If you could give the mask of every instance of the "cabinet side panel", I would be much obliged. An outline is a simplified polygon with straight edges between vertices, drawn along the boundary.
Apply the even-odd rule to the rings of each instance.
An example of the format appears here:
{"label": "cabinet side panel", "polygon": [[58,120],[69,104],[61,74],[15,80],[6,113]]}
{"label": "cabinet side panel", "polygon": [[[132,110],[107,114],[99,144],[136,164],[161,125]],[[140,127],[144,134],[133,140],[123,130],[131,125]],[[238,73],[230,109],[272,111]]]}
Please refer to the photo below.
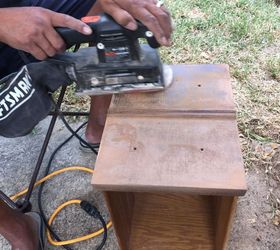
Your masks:
{"label": "cabinet side panel", "polygon": [[104,194],[106,201],[111,217],[118,241],[121,250],[128,250],[129,241],[130,237],[131,229],[131,225],[133,212],[134,202],[134,197],[133,193],[117,192],[104,192]]}
{"label": "cabinet side panel", "polygon": [[232,222],[235,214],[237,199],[237,197],[215,197],[215,229],[216,236],[215,234],[215,240],[216,250],[226,250],[228,240],[230,232]]}

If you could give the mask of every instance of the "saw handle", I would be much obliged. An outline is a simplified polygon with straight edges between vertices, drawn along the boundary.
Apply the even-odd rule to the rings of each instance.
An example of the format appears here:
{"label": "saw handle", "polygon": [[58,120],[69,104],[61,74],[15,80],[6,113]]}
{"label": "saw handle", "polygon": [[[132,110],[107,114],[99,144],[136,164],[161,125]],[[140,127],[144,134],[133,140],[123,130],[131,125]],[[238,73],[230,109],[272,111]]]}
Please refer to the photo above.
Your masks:
{"label": "saw handle", "polygon": [[153,33],[148,30],[142,23],[138,21],[138,29],[134,31],[129,30],[125,28],[120,25],[110,16],[106,14],[103,14],[99,16],[86,17],[81,20],[85,22],[90,26],[93,31],[91,35],[85,35],[74,30],[67,28],[56,28],[56,30],[65,42],[68,48],[74,45],[84,43],[92,43],[93,47],[99,42],[103,42],[104,37],[108,37],[111,33],[113,35],[119,32],[123,33],[125,35],[130,39],[145,38],[150,46],[153,48],[159,48],[160,46],[153,34]]}

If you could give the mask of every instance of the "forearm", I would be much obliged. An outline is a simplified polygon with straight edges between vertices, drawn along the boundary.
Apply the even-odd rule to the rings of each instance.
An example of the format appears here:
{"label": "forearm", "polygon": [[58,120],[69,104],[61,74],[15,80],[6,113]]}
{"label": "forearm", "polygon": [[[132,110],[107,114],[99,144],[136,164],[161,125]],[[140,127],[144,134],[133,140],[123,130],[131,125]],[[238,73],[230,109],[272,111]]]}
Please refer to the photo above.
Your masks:
{"label": "forearm", "polygon": [[65,50],[65,45],[63,40],[55,30],[55,27],[66,27],[77,31],[85,35],[91,34],[91,29],[83,22],[70,16],[39,7],[13,7],[11,8],[0,8],[0,42],[6,43],[9,46],[29,53],[39,60],[45,59]]}

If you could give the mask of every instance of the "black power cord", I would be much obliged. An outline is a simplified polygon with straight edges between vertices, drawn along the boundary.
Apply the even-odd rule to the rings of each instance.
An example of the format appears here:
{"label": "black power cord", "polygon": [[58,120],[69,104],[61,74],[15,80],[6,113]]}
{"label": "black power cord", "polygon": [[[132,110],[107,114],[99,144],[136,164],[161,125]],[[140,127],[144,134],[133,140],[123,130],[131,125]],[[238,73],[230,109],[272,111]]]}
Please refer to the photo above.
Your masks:
{"label": "black power cord", "polygon": [[[56,148],[49,158],[49,161],[45,170],[44,176],[47,176],[49,174],[52,162],[53,162],[55,156],[61,148],[65,145],[74,137],[81,141],[89,147],[93,152],[93,153],[97,154],[97,151],[88,143],[77,134],[87,123],[88,122],[86,122],[81,125],[74,131],[66,120],[62,113],[63,112],[59,112],[60,117],[67,129],[71,132],[71,136],[70,136]],[[105,221],[97,209],[97,208],[93,206],[89,203],[85,201],[81,202],[81,207],[88,213],[95,218],[99,219],[102,224],[104,231],[103,235],[103,239],[101,243],[97,248],[96,250],[101,250],[104,246],[106,242],[107,238],[107,227]],[[42,194],[44,186],[44,182],[40,186],[38,194],[38,204],[39,210],[45,225],[47,227],[51,234],[56,240],[57,241],[61,241],[61,240],[57,234],[48,224],[47,220],[42,204]],[[62,247],[67,250],[72,250],[70,247],[66,245]],[[87,206],[84,205],[87,204]]]}
{"label": "black power cord", "polygon": [[81,142],[87,146],[87,147],[91,149],[91,151],[97,155],[98,153],[95,149],[94,147],[93,147],[85,140],[74,131],[66,120],[62,113],[60,112],[59,116],[63,122],[66,127],[72,134],[74,136]]}
{"label": "black power cord", "polygon": [[[48,224],[47,218],[43,209],[42,202],[42,194],[45,183],[42,183],[39,188],[38,195],[38,205],[40,213],[45,225],[50,232],[53,237],[58,241],[62,241],[61,240],[57,234],[54,231]],[[56,148],[53,152],[50,157],[46,168],[44,173],[44,177],[48,175],[50,171],[51,165],[53,161],[55,156],[59,150],[71,140],[74,136],[73,134],[70,136]],[[85,122],[75,131],[76,133],[80,131],[87,123],[88,122]],[[68,250],[72,250],[71,248],[67,246],[63,246],[64,249]]]}
{"label": "black power cord", "polygon": [[104,229],[103,238],[103,239],[101,243],[96,250],[101,250],[105,244],[107,239],[107,228],[106,223],[102,216],[97,208],[88,202],[86,201],[82,201],[80,204],[81,208],[87,213],[91,216],[97,219],[99,219]]}

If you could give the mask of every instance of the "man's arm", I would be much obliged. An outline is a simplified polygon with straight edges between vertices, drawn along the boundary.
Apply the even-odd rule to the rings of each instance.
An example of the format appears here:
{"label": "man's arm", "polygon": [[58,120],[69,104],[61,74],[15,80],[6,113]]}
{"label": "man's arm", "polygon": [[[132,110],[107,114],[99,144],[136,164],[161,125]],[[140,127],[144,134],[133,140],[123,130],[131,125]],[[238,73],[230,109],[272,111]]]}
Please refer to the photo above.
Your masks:
{"label": "man's arm", "polygon": [[[65,27],[73,29],[86,35],[91,34],[92,30],[83,22],[68,15],[57,13],[50,10],[38,7],[18,7],[13,8],[0,8],[0,42],[6,43],[11,47],[30,53],[36,58],[40,60],[51,57],[65,49],[65,45],[63,40],[55,30],[54,27]],[[135,30],[137,27],[135,19],[139,20],[151,30],[160,44],[166,46],[171,45],[171,36],[172,28],[170,15],[165,7],[157,7],[155,0],[97,0],[97,4],[100,4],[104,12],[109,14],[119,23],[128,29]]]}
{"label": "man's arm", "polygon": [[78,31],[86,35],[92,32],[90,28],[83,22],[68,15],[58,13],[39,7],[20,7],[16,8],[0,8],[0,42],[6,43],[11,47],[30,53],[37,59],[42,60],[48,57],[51,57],[65,49],[65,43],[55,30],[54,27],[67,27]]}

